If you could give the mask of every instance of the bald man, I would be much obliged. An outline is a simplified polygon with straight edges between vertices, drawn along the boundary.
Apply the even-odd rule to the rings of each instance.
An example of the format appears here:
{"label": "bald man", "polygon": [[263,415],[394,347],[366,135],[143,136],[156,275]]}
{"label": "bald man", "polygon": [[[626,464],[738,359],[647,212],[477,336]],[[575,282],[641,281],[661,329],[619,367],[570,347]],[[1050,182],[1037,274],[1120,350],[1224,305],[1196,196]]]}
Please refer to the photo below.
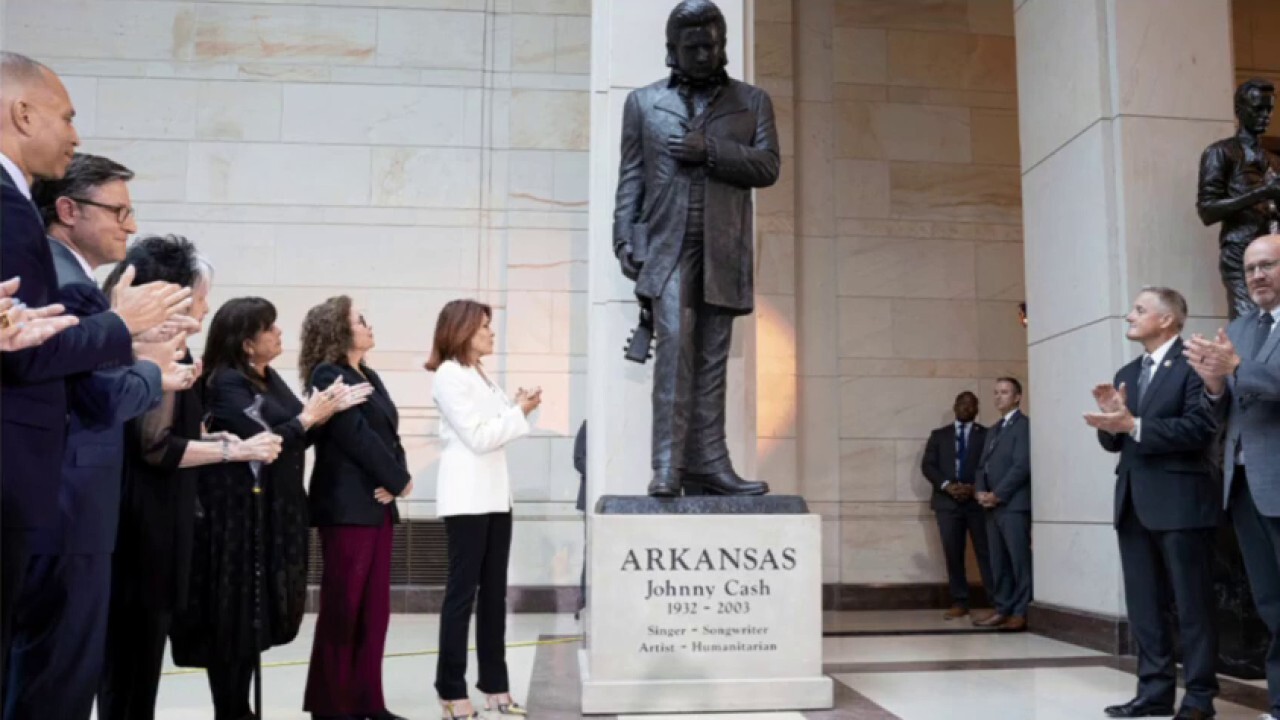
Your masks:
{"label": "bald man", "polygon": [[1255,239],[1244,252],[1244,275],[1250,297],[1258,308],[1236,319],[1213,339],[1194,336],[1183,351],[1191,366],[1203,379],[1208,406],[1227,427],[1224,449],[1224,505],[1235,527],[1257,609],[1271,634],[1266,664],[1271,719],[1280,720],[1280,441],[1280,354],[1280,333],[1273,332],[1280,315],[1280,236],[1270,235]]}
{"label": "bald man", "polygon": [[[133,362],[132,338],[156,326],[186,307],[188,292],[162,284],[126,288],[115,297],[112,311],[82,318],[78,324],[37,347],[0,354],[0,574],[0,661],[7,664],[13,607],[27,573],[29,535],[57,527],[61,469],[67,421],[66,378],[74,374],[122,366]],[[33,179],[61,179],[80,141],[73,124],[75,111],[64,85],[50,69],[22,55],[0,52],[0,272],[5,280],[21,277],[16,297],[30,307],[42,307],[57,302],[58,286],[55,266],[43,224],[30,196]]]}

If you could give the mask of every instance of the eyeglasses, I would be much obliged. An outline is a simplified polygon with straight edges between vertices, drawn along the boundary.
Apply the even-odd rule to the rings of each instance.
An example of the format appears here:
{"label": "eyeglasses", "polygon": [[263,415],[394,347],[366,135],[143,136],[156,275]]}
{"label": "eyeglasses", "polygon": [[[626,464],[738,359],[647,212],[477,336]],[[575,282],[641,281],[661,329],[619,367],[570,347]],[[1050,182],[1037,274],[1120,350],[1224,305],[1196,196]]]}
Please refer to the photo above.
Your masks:
{"label": "eyeglasses", "polygon": [[1247,265],[1243,268],[1245,276],[1248,277],[1254,274],[1255,272],[1260,271],[1264,274],[1268,274],[1280,266],[1280,260],[1270,260]]}
{"label": "eyeglasses", "polygon": [[77,203],[97,207],[115,212],[118,223],[123,225],[129,221],[134,215],[134,211],[132,207],[128,205],[113,205],[101,203],[84,198],[74,197],[69,197],[69,199]]}

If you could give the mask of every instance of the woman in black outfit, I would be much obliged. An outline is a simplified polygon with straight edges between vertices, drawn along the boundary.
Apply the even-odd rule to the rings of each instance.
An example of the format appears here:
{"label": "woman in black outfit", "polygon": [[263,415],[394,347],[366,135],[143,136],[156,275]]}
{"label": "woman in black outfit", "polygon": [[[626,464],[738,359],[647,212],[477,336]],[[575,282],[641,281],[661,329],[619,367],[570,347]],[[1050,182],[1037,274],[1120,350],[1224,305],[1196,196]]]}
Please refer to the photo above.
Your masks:
{"label": "woman in black outfit", "polygon": [[314,720],[403,720],[386,709],[382,684],[383,653],[390,620],[390,572],[394,523],[400,521],[393,496],[407,496],[413,488],[399,434],[397,409],[378,375],[363,361],[374,344],[373,330],[348,296],[337,296],[311,309],[304,320],[299,368],[304,385],[321,391],[340,381],[353,385],[368,382],[375,390],[367,404],[336,414],[316,440],[316,460],[309,489],[311,521],[319,530],[324,562],[319,611],[304,702]]}
{"label": "woman in black outfit", "polygon": [[186,610],[175,620],[172,635],[174,662],[180,666],[207,667],[217,720],[253,719],[249,699],[254,666],[259,652],[294,640],[303,616],[306,592],[308,521],[303,476],[305,453],[315,429],[337,412],[365,401],[371,388],[336,385],[301,402],[269,364],[282,352],[274,305],[262,298],[237,298],[225,303],[213,317],[204,356],[205,403],[210,431],[224,431],[243,439],[263,433],[264,427],[245,413],[261,395],[260,413],[271,433],[280,437],[283,446],[275,462],[254,467],[248,462],[234,462],[206,469],[198,478],[197,494],[202,513],[196,522],[190,589]]}
{"label": "woman in black outfit", "polygon": [[[279,449],[279,440],[264,432],[249,442],[202,431],[203,406],[198,389],[165,392],[160,406],[128,424],[121,513],[114,562],[106,658],[97,707],[101,720],[153,720],[164,649],[173,615],[186,602],[193,524],[196,512],[195,486],[200,467],[224,462],[274,459]],[[197,332],[207,312],[213,269],[185,238],[173,236],[139,238],[106,282],[105,291],[109,294],[126,266],[134,267],[138,284],[162,280],[192,289],[191,332]]]}

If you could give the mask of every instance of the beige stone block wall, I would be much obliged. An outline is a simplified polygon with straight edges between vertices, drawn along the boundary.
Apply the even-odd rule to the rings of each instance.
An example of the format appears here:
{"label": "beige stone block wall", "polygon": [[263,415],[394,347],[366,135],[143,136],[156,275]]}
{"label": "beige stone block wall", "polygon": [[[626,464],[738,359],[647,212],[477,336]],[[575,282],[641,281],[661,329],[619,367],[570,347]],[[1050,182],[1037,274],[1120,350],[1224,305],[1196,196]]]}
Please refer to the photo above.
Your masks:
{"label": "beige stone block wall", "polygon": [[[1021,189],[1013,3],[1000,0],[756,0],[757,79],[795,119],[793,136],[782,137],[789,175],[797,180],[760,193],[761,220],[779,229],[791,221],[793,234],[771,229],[763,259],[786,255],[792,263],[763,271],[773,289],[781,272],[794,272],[796,355],[797,468],[801,492],[824,514],[826,538],[825,581],[849,584],[943,582],[946,575],[935,525],[927,504],[930,490],[918,467],[929,431],[949,421],[953,396],[964,389],[979,393],[985,422],[995,419],[990,399],[995,377],[1010,374],[1026,379],[1027,336],[1017,319],[1017,304],[1024,300]],[[763,436],[765,396],[776,391],[760,376],[762,469],[777,443]],[[789,64],[777,57],[788,46],[793,54]],[[762,352],[770,338],[762,330],[759,341]],[[790,240],[791,252],[774,249]]]}

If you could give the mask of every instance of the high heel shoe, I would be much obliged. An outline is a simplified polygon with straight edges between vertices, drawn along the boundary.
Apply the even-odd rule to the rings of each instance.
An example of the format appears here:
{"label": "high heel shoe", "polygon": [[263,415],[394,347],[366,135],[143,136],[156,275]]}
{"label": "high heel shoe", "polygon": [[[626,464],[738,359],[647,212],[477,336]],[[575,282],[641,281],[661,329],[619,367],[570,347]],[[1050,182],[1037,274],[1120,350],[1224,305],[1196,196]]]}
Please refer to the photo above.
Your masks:
{"label": "high heel shoe", "polygon": [[[522,706],[512,700],[508,703],[504,703],[495,701],[496,696],[490,696],[486,701],[485,711],[488,713],[496,712],[500,715],[521,717],[528,716],[528,711]],[[510,700],[509,694],[506,699]]]}
{"label": "high heel shoe", "polygon": [[442,720],[479,720],[479,713],[475,711],[473,706],[472,713],[465,715],[457,715],[454,711],[454,705],[459,701],[440,701],[443,711]]}

